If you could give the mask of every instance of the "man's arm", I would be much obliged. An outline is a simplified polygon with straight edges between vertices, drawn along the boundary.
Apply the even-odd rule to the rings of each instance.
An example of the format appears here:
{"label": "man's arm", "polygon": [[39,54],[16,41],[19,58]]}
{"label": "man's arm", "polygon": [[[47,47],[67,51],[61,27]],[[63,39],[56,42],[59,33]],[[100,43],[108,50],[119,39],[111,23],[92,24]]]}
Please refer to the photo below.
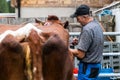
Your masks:
{"label": "man's arm", "polygon": [[84,58],[85,54],[85,52],[77,49],[69,49],[72,54],[77,57],[81,59]]}

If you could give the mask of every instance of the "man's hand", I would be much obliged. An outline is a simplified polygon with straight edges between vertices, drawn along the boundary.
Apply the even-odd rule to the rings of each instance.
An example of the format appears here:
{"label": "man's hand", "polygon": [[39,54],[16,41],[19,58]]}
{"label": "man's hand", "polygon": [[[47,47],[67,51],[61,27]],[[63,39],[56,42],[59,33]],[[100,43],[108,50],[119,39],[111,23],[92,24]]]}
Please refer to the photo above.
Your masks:
{"label": "man's hand", "polygon": [[78,43],[78,38],[73,38],[72,44],[75,45],[79,44]]}

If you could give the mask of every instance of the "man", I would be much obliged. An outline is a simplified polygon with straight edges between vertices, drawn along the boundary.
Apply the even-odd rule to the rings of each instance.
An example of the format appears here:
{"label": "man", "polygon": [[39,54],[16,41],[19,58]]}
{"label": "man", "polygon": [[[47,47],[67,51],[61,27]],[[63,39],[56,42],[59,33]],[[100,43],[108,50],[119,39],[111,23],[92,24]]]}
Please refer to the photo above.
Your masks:
{"label": "man", "polygon": [[[90,16],[90,8],[86,5],[80,5],[76,10],[74,14],[70,17],[76,17],[77,21],[82,25],[81,32],[79,37],[78,44],[76,49],[70,49],[71,53],[75,56],[80,60],[79,69],[78,76],[78,80],[97,80],[98,75],[100,71],[101,64],[99,63],[101,63],[103,50],[103,45],[104,41],[103,34],[102,30],[99,24],[96,20],[92,19],[94,18]],[[75,44],[76,44],[76,38],[75,41],[72,42]]]}

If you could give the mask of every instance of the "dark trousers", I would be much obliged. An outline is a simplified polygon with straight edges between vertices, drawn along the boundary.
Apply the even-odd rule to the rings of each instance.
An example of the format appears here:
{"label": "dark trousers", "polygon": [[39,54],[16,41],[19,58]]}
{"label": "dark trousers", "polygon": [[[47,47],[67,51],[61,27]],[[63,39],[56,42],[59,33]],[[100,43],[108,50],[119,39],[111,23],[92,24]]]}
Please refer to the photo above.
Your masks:
{"label": "dark trousers", "polygon": [[78,79],[79,80],[99,80],[97,79],[100,72],[101,64],[99,63],[93,63],[89,64],[91,63],[86,63],[80,62],[79,66]]}

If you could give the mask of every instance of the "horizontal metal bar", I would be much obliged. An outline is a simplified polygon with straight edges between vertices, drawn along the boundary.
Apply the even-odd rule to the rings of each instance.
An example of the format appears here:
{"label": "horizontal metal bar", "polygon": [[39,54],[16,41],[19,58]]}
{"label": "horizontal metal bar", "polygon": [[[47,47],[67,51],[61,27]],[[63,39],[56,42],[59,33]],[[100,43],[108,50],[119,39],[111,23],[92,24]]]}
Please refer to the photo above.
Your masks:
{"label": "horizontal metal bar", "polygon": [[79,32],[69,32],[69,35],[72,36],[77,36],[81,33]]}
{"label": "horizontal metal bar", "polygon": [[[120,77],[120,73],[101,73],[100,72],[99,77]],[[78,77],[78,74],[74,74],[75,77]]]}
{"label": "horizontal metal bar", "polygon": [[80,23],[69,23],[70,26],[80,26]]}
{"label": "horizontal metal bar", "polygon": [[103,53],[103,56],[120,56],[120,52],[116,53]]}
{"label": "horizontal metal bar", "polygon": [[[104,35],[111,35],[120,36],[120,32],[103,32]],[[79,36],[80,32],[70,32],[68,33],[72,36]]]}
{"label": "horizontal metal bar", "polygon": [[16,17],[16,14],[14,13],[0,13],[0,18],[3,18],[6,17],[4,18],[9,17]]}
{"label": "horizontal metal bar", "polygon": [[119,35],[120,37],[120,32],[103,32],[104,35],[117,35],[115,36]]}
{"label": "horizontal metal bar", "polygon": [[120,77],[120,73],[101,73],[100,72],[99,77]]}

